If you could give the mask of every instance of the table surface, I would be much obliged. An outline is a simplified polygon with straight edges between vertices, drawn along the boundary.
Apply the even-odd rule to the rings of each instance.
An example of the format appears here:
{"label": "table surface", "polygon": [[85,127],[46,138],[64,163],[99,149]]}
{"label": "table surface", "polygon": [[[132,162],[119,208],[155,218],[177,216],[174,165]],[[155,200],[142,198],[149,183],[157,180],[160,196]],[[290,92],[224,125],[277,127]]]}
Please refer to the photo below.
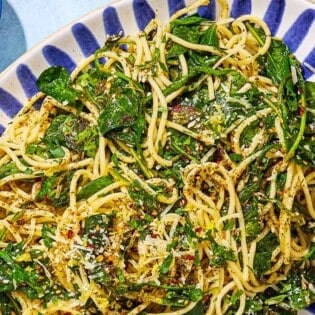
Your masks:
{"label": "table surface", "polygon": [[0,1],[0,72],[4,69],[19,57],[26,51],[48,36],[62,27],[82,16],[90,11],[108,4],[110,0],[2,0],[2,13],[1,10],[1,0]]}

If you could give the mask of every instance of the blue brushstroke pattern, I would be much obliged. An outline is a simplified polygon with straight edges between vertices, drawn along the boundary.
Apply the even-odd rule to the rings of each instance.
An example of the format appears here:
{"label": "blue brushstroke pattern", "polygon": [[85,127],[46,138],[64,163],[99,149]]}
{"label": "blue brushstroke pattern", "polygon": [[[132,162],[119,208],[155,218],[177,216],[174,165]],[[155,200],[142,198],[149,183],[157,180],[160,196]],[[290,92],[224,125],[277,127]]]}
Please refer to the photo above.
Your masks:
{"label": "blue brushstroke pattern", "polygon": [[231,12],[231,16],[235,18],[236,18],[242,15],[249,14],[251,13],[252,7],[251,0],[234,0],[232,5]]}
{"label": "blue brushstroke pattern", "polygon": [[117,13],[116,9],[112,7],[107,7],[103,12],[103,21],[106,34],[111,35],[116,35],[122,33],[120,34],[124,35],[124,30],[121,23]]}
{"label": "blue brushstroke pattern", "polygon": [[169,14],[170,16],[176,12],[177,11],[185,7],[185,2],[182,0],[168,0]]}
{"label": "blue brushstroke pattern", "polygon": [[307,9],[301,14],[285,34],[283,38],[283,41],[287,44],[291,51],[291,52],[295,52],[299,47],[303,40],[307,34],[313,23],[315,18],[315,10],[313,9]]}
{"label": "blue brushstroke pattern", "polygon": [[268,25],[270,29],[272,35],[275,36],[278,30],[282,20],[284,13],[286,4],[286,0],[272,0],[270,3],[263,19]]}
{"label": "blue brushstroke pattern", "polygon": [[138,27],[140,30],[144,30],[144,29],[151,20],[155,17],[155,13],[154,11],[148,3],[147,1],[143,0],[134,0],[133,3],[133,9]]}
{"label": "blue brushstroke pattern", "polygon": [[30,98],[35,95],[38,91],[38,88],[36,84],[36,78],[30,69],[26,64],[19,64],[16,71],[18,79],[27,97]]}
{"label": "blue brushstroke pattern", "polygon": [[4,89],[0,88],[0,107],[2,110],[2,111],[6,113],[6,115],[12,118],[21,110],[22,106],[22,105],[17,99]]}
{"label": "blue brushstroke pattern", "polygon": [[203,17],[213,21],[216,20],[216,1],[212,1],[206,6],[202,6],[198,8],[198,14]]}
{"label": "blue brushstroke pattern", "polygon": [[72,72],[76,67],[76,65],[69,55],[62,50],[55,46],[51,45],[47,45],[43,47],[42,51],[44,56],[50,65],[56,65],[65,67],[69,72]]}
{"label": "blue brushstroke pattern", "polygon": [[4,132],[6,128],[2,125],[0,123],[0,134],[1,136]]}
{"label": "blue brushstroke pattern", "polygon": [[72,26],[72,32],[85,57],[87,57],[94,53],[96,50],[100,48],[100,47],[96,39],[93,34],[86,25],[85,25],[81,23],[77,23]]}
{"label": "blue brushstroke pattern", "polygon": [[302,64],[303,69],[304,73],[304,78],[307,79],[311,77],[314,73],[303,64],[306,63],[315,68],[315,48],[312,49],[312,50],[307,56],[304,60]]}
{"label": "blue brushstroke pattern", "polygon": [[310,312],[312,313],[310,314],[315,314],[315,304],[313,304],[308,308],[306,309]]}

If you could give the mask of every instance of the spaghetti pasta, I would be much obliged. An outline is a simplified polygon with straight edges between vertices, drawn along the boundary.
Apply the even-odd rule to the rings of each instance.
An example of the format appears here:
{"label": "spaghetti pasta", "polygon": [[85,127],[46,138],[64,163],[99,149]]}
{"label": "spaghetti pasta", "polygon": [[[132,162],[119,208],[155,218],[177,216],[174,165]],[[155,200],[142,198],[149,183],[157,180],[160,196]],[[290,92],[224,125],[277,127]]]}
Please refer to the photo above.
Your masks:
{"label": "spaghetti pasta", "polygon": [[55,66],[43,71],[37,82],[40,92],[27,103],[0,139],[0,304],[2,314],[214,314],[280,314],[283,310],[293,312],[305,307],[314,300],[314,251],[315,190],[314,101],[310,96],[314,84],[304,82],[299,64],[280,40],[272,38],[267,25],[257,17],[248,14],[236,19],[229,17],[227,1],[220,0],[221,12],[218,21],[210,21],[197,15],[195,9],[209,2],[200,0],[192,6],[176,12],[165,27],[160,20],[152,20],[144,31],[132,36],[108,38],[104,45],[70,74],[63,67]]}

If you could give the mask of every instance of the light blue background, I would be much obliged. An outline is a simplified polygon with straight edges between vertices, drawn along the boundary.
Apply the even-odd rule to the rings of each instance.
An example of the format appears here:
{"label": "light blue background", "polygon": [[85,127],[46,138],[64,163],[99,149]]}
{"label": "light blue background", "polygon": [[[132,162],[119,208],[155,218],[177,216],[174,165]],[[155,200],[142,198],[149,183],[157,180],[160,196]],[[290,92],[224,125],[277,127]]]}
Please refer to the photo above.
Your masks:
{"label": "light blue background", "polygon": [[49,35],[57,30],[87,13],[97,8],[104,6],[109,3],[109,0],[2,0],[2,13],[0,19],[0,72],[4,69],[26,51],[31,48]]}

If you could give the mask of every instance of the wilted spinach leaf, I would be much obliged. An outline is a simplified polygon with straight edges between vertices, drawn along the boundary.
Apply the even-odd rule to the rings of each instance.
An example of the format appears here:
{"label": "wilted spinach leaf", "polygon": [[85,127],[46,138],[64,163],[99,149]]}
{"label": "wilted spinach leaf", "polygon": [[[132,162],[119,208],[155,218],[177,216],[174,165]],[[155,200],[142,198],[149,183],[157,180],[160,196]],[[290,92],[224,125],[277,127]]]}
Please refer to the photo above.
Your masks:
{"label": "wilted spinach leaf", "polygon": [[[180,19],[172,21],[170,25],[171,27],[171,33],[176,36],[186,41],[193,43],[199,43],[200,36],[199,27],[200,22],[204,19],[196,16],[191,17],[187,17]],[[168,58],[175,57],[184,53],[189,50],[182,46],[175,43],[172,43],[170,48],[168,52]]]}
{"label": "wilted spinach leaf", "polygon": [[58,66],[53,66],[43,71],[36,82],[39,89],[46,94],[50,96],[63,103],[70,104],[75,102],[79,97],[79,92],[71,86],[71,78],[68,71],[64,67]]}
{"label": "wilted spinach leaf", "polygon": [[116,129],[120,129],[125,127],[129,127],[135,124],[137,120],[140,100],[139,95],[133,93],[131,89],[127,89],[121,94],[114,97],[107,103],[98,120],[99,124],[100,131],[105,137],[108,132]]}
{"label": "wilted spinach leaf", "polygon": [[49,126],[43,139],[49,150],[55,152],[60,146],[64,146],[75,151],[80,152],[85,152],[87,156],[94,157],[96,153],[98,146],[98,132],[96,126],[92,126],[86,120],[71,114],[62,114],[55,117],[51,122],[50,126]]}
{"label": "wilted spinach leaf", "polygon": [[25,152],[30,155],[36,155],[45,158],[60,158],[64,157],[65,153],[62,147],[56,146],[52,146],[49,148],[47,148],[39,144],[33,143],[31,143],[27,145]]}
{"label": "wilted spinach leaf", "polygon": [[113,215],[97,214],[95,215],[90,216],[85,220],[84,233],[85,234],[94,233],[96,229],[96,227],[103,228],[105,231],[112,223]]}
{"label": "wilted spinach leaf", "polygon": [[5,292],[1,294],[0,295],[0,309],[3,315],[13,315],[11,314],[21,315],[21,308],[19,303],[17,299],[13,298],[12,296],[9,292]]}
{"label": "wilted spinach leaf", "polygon": [[0,283],[0,292],[9,292],[17,289],[18,288],[27,287],[36,291],[37,292],[41,292],[42,290],[38,285],[38,277],[34,270],[28,270],[23,268],[22,263],[17,263],[15,260],[17,256],[23,252],[23,243],[17,243],[15,244],[9,243],[5,248],[0,250],[0,277],[2,280]]}
{"label": "wilted spinach leaf", "polygon": [[162,274],[167,274],[174,259],[173,254],[169,254],[165,259],[161,265],[159,269],[161,275]]}
{"label": "wilted spinach leaf", "polygon": [[177,26],[185,26],[198,25],[205,19],[201,17],[196,15],[191,15],[193,16],[188,16],[178,19],[171,21],[171,28]]}
{"label": "wilted spinach leaf", "polygon": [[87,199],[88,198],[96,193],[100,190],[113,183],[113,178],[110,176],[102,176],[90,182],[81,188],[81,189],[77,194],[77,200]]}
{"label": "wilted spinach leaf", "polygon": [[198,302],[193,309],[186,313],[186,315],[204,315],[206,312],[206,307],[202,302]]}
{"label": "wilted spinach leaf", "polygon": [[138,181],[134,181],[128,188],[128,192],[132,200],[135,202],[136,206],[140,207],[144,207],[149,210],[155,208],[156,208],[156,196],[150,194],[146,191],[143,188]]}
{"label": "wilted spinach leaf", "polygon": [[234,253],[232,249],[221,245],[213,241],[212,240],[211,247],[213,252],[213,256],[209,262],[211,266],[220,267],[225,266],[228,260],[229,261],[236,261],[236,258]]}
{"label": "wilted spinach leaf", "polygon": [[264,273],[270,269],[272,265],[271,258],[273,250],[279,245],[277,237],[274,233],[270,232],[262,239],[258,242],[256,248],[256,252],[254,260],[254,270],[255,274],[259,277],[263,275],[264,275]]}
{"label": "wilted spinach leaf", "polygon": [[41,187],[36,197],[37,202],[38,201],[41,201],[45,199],[48,200],[54,199],[53,198],[55,194],[55,189],[57,180],[57,176],[52,176],[44,179],[41,185]]}
{"label": "wilted spinach leaf", "polygon": [[200,44],[205,45],[219,47],[219,39],[217,33],[217,29],[216,25],[213,24],[203,32],[201,34],[200,40]]}
{"label": "wilted spinach leaf", "polygon": [[108,229],[112,226],[115,215],[113,212],[109,214],[97,214],[90,216],[86,219],[84,223],[83,234],[84,237],[90,241],[88,242],[93,244],[93,251],[97,254],[104,252],[104,244],[106,244]]}
{"label": "wilted spinach leaf", "polygon": [[[57,173],[49,177],[43,177],[41,187],[37,194],[36,199],[38,201],[44,201],[51,204],[57,208],[64,206],[68,203],[69,195],[69,189],[70,183],[73,173],[74,172],[68,172],[63,174]],[[62,191],[58,191],[58,186],[62,187]]]}
{"label": "wilted spinach leaf", "polygon": [[163,303],[167,305],[170,305],[183,307],[185,304],[184,305],[185,300],[196,302],[198,302],[202,300],[203,296],[203,292],[201,289],[193,287],[168,287],[167,290],[165,298],[163,298]]}
{"label": "wilted spinach leaf", "polygon": [[244,208],[244,215],[245,225],[246,235],[249,240],[251,240],[255,238],[260,232],[260,226],[258,210],[258,206],[257,199],[253,198],[250,203],[247,204]]}
{"label": "wilted spinach leaf", "polygon": [[270,49],[268,52],[266,61],[265,68],[267,74],[275,83],[279,84],[284,81],[291,75],[290,68],[290,52],[288,48],[282,41],[273,39],[271,43]]}
{"label": "wilted spinach leaf", "polygon": [[22,172],[19,170],[14,162],[10,162],[0,167],[0,179],[4,178],[4,177],[18,173]]}
{"label": "wilted spinach leaf", "polygon": [[42,231],[41,231],[44,244],[47,248],[51,248],[54,240],[53,238],[55,234],[56,228],[54,225],[50,225],[46,223],[44,223],[42,227]]}
{"label": "wilted spinach leaf", "polygon": [[315,109],[315,82],[306,81],[305,84],[305,99],[308,106],[314,109]]}

